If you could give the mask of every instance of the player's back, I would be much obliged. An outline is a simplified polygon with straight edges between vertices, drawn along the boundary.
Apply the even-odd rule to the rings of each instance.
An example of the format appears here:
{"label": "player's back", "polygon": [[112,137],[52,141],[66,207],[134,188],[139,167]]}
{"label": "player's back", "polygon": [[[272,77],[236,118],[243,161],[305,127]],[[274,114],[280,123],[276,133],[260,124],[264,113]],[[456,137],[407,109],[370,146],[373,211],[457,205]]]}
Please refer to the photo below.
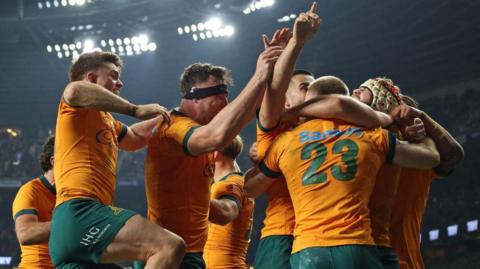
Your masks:
{"label": "player's back", "polygon": [[[286,177],[288,188],[294,205],[296,218],[295,237],[293,252],[310,247],[347,245],[352,244],[360,244],[373,245],[368,207],[368,201],[373,188],[378,170],[385,161],[389,147],[389,140],[395,139],[388,132],[381,129],[365,130],[337,121],[330,121],[314,119],[300,125],[296,128],[281,135],[272,147],[261,167],[274,170],[280,169]],[[278,167],[271,163],[277,161]]]}

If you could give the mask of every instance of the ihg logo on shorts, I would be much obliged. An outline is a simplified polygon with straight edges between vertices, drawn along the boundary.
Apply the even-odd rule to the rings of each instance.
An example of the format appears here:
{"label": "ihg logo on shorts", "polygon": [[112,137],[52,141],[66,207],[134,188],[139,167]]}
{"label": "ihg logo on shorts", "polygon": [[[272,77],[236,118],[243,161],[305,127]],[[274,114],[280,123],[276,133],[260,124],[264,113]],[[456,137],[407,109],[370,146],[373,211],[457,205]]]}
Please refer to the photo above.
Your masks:
{"label": "ihg logo on shorts", "polygon": [[108,224],[102,229],[94,226],[89,229],[82,237],[80,243],[81,244],[85,246],[92,246],[96,244],[101,238],[108,229],[110,228],[111,224]]}

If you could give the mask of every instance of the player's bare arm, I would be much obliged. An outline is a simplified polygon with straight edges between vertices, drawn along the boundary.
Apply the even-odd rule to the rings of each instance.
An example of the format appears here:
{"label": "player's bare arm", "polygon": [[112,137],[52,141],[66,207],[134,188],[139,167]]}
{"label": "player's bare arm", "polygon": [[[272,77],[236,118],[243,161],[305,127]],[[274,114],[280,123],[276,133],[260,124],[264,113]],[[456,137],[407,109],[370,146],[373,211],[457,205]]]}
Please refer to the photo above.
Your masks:
{"label": "player's bare arm", "polygon": [[170,121],[167,110],[163,108],[165,115],[163,114],[152,119],[147,120],[136,123],[128,127],[126,135],[124,136],[119,145],[120,149],[128,151],[134,151],[138,150],[142,148],[146,145],[157,129],[162,127],[168,125]]}
{"label": "player's bare arm", "polygon": [[237,203],[229,199],[223,198],[218,199],[212,199],[210,202],[209,221],[216,224],[224,226],[236,219],[239,213],[240,209],[237,204]]}
{"label": "player's bare arm", "polygon": [[410,118],[420,118],[422,121],[427,135],[433,139],[440,155],[440,163],[436,168],[437,173],[444,175],[448,175],[464,158],[464,152],[463,148],[447,130],[433,119],[426,113],[418,109],[406,105],[402,105],[391,112],[392,117],[402,120],[407,120]]}
{"label": "player's bare arm", "polygon": [[15,231],[20,244],[25,245],[32,245],[37,244],[49,242],[48,241],[50,234],[50,222],[39,222],[37,216],[33,214],[26,214],[20,216],[16,218],[15,223]]}
{"label": "player's bare arm", "polygon": [[282,115],[282,121],[288,121],[292,118],[304,117],[332,119],[339,119],[352,124],[368,128],[385,127],[389,125],[393,122],[391,117],[384,113],[373,110],[371,107],[356,100],[348,96],[333,94],[328,95],[319,96],[309,100],[302,104],[285,111]]}
{"label": "player's bare arm", "polygon": [[259,169],[255,168],[250,169],[245,175],[245,179],[244,190],[245,196],[251,198],[255,198],[259,196],[269,188],[274,181],[280,179],[271,178],[262,173]]}
{"label": "player's bare arm", "polygon": [[64,91],[63,96],[65,102],[71,106],[88,108],[100,111],[111,112],[123,114],[138,118],[139,119],[149,119],[157,116],[163,113],[162,107],[160,105],[156,104],[136,105],[119,96],[99,85],[86,81],[75,81],[68,84]]}
{"label": "player's bare arm", "polygon": [[433,140],[427,137],[418,143],[410,143],[398,140],[396,140],[395,152],[393,159],[393,164],[408,168],[425,169],[430,169],[436,167],[440,162],[440,156]]}
{"label": "player's bare arm", "polygon": [[[315,1],[308,12],[301,13],[294,23],[293,36],[290,40],[289,30],[281,29],[278,38],[275,34],[272,43],[287,44],[284,51],[275,65],[271,84],[265,93],[260,110],[259,117],[261,125],[268,129],[277,125],[280,119],[280,114],[284,108],[285,100],[285,94],[288,88],[293,72],[295,68],[297,59],[302,49],[307,42],[312,39],[317,30],[320,26],[321,21],[317,13],[317,5]],[[269,46],[268,38],[265,42],[265,46]]]}
{"label": "player's bare arm", "polygon": [[259,56],[255,73],[237,98],[220,111],[207,125],[202,126],[195,130],[188,141],[188,147],[190,152],[195,155],[199,155],[203,153],[210,152],[220,149],[226,146],[254,116],[255,112],[256,103],[260,100],[264,93],[266,87],[267,81],[271,75],[273,67],[282,51],[282,47],[274,46],[266,49]]}

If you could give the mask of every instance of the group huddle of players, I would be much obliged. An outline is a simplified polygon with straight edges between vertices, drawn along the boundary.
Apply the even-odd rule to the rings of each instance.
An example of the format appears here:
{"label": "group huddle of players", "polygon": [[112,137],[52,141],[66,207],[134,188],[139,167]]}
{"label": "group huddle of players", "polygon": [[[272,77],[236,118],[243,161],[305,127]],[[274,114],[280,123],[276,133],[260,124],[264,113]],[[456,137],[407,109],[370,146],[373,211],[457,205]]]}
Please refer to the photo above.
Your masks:
{"label": "group huddle of players", "polygon": [[[20,187],[12,207],[17,236],[21,245],[22,256],[19,268],[119,268],[115,263],[135,260],[134,268],[246,268],[246,254],[250,238],[254,197],[266,192],[268,205],[254,264],[256,269],[316,268],[424,268],[419,245],[420,225],[432,179],[448,175],[463,158],[463,150],[450,134],[424,112],[390,80],[385,78],[368,79],[350,95],[347,85],[335,76],[314,77],[309,71],[295,69],[297,59],[304,45],[313,38],[321,23],[314,2],[310,9],[297,17],[292,29],[278,29],[270,39],[263,35],[264,51],[259,55],[255,72],[240,94],[231,102],[227,102],[228,88],[232,81],[229,69],[206,63],[195,63],[184,69],[180,83],[182,97],[179,107],[169,111],[157,104],[135,105],[120,97],[122,60],[113,53],[97,51],[83,54],[71,65],[69,75],[70,82],[65,88],[58,107],[56,134],[47,140],[39,160],[44,174]],[[145,165],[145,185],[148,210],[146,219],[133,211],[113,206],[118,149],[134,151],[147,146]],[[251,168],[243,175],[235,161],[244,146],[238,132],[256,116],[258,141],[250,147]],[[111,112],[133,116],[141,120],[129,127],[112,118]]]}

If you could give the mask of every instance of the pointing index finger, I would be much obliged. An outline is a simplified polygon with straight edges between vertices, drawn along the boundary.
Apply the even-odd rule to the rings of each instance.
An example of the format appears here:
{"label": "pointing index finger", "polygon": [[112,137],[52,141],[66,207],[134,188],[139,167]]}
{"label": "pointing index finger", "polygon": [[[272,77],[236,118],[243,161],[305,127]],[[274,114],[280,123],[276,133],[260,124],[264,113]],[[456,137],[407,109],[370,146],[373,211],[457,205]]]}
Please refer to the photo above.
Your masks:
{"label": "pointing index finger", "polygon": [[317,2],[313,2],[311,6],[309,11],[316,14],[317,12]]}

